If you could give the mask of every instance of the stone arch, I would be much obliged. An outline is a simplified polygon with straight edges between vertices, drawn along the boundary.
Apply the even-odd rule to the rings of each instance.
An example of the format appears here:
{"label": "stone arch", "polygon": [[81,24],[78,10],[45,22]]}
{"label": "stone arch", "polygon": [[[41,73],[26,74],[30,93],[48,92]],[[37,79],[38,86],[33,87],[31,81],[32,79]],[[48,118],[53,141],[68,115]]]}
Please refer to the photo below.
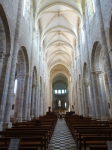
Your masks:
{"label": "stone arch", "polygon": [[10,55],[11,46],[10,31],[6,15],[3,8],[1,4],[0,5],[0,80],[2,77],[2,83],[3,83],[5,78],[7,65],[7,62]]}
{"label": "stone arch", "polygon": [[17,61],[16,68],[15,77],[17,80],[17,89],[16,98],[15,107],[14,120],[16,120],[20,122],[22,122],[22,120],[26,120],[27,118],[27,113],[28,103],[28,99],[29,83],[29,62],[27,53],[26,48],[22,46],[19,50],[18,53],[17,57]]}
{"label": "stone arch", "polygon": [[[11,57],[10,53],[11,49],[11,44],[10,31],[7,18],[4,10],[1,4],[0,5],[0,82],[1,80],[0,89],[1,89],[0,92],[0,96],[1,102],[0,100],[0,105],[3,105],[4,108],[6,101],[5,101],[6,99],[6,95],[8,87],[8,82],[9,81],[5,82],[9,77],[10,71],[10,69],[6,69],[10,67],[10,61]],[[4,114],[5,108],[3,112],[3,108],[2,107],[2,111],[0,107],[0,119],[1,124],[3,123],[4,115]]]}
{"label": "stone arch", "polygon": [[105,81],[105,76],[106,72],[105,67],[104,55],[101,44],[97,41],[96,41],[93,46],[92,54],[91,59],[91,66],[93,74],[93,81],[95,88],[94,86],[95,91],[94,95],[96,100],[97,106],[96,105],[98,113],[97,117],[100,119],[105,120],[108,118],[109,118],[109,112],[108,103],[106,90]]}

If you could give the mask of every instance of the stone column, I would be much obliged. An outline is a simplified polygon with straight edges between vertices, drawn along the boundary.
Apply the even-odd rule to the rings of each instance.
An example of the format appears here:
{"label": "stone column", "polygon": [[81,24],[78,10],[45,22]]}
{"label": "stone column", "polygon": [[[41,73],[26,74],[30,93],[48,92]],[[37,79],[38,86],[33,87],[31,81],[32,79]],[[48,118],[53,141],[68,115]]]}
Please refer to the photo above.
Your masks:
{"label": "stone column", "polygon": [[108,101],[106,95],[106,90],[104,82],[105,82],[104,77],[104,73],[102,73],[101,76],[101,81],[100,79],[101,86],[102,98],[104,105],[104,110],[107,118],[110,119],[109,109],[108,105]]}
{"label": "stone column", "polygon": [[107,74],[105,74],[104,78],[105,82],[106,94],[108,101],[110,105],[110,117],[112,120],[112,103],[110,95],[109,87],[108,83]]}
{"label": "stone column", "polygon": [[82,98],[83,96],[82,100],[83,112],[83,117],[86,117],[85,106],[85,100],[84,95],[83,84],[82,85]]}
{"label": "stone column", "polygon": [[7,97],[7,101],[6,106],[4,120],[4,126],[10,127],[12,126],[10,122],[10,112],[12,103],[13,91],[14,86],[15,72],[16,68],[17,56],[19,48],[18,46],[19,42],[18,44],[19,41],[21,29],[21,25],[23,10],[24,2],[23,0],[19,0],[18,3],[18,10],[16,22],[16,27],[14,40],[13,55],[11,67],[10,73],[9,88]]}
{"label": "stone column", "polygon": [[96,80],[96,76],[95,72],[93,72],[91,73],[93,86],[94,98],[94,102],[95,106],[96,118],[99,119],[100,119],[101,115],[100,117],[100,106],[98,96],[98,92]]}
{"label": "stone column", "polygon": [[19,89],[20,85],[19,76],[17,76],[17,85],[16,98],[14,110],[14,119],[13,119],[15,123],[17,118],[18,105],[19,101],[19,97],[20,87]]}
{"label": "stone column", "polygon": [[24,87],[25,83],[25,76],[19,76],[20,87],[19,88],[19,94],[18,105],[17,118],[18,122],[22,122],[22,118],[23,108],[24,94],[24,89],[25,91]]}
{"label": "stone column", "polygon": [[102,94],[101,90],[102,92],[101,85],[101,72],[96,72],[97,88],[98,88],[98,97],[100,105],[101,119],[102,120],[107,120],[106,113],[105,109],[104,102]]}
{"label": "stone column", "polygon": [[35,117],[34,116],[34,107],[35,95],[35,85],[32,85],[32,94],[31,107],[31,118]]}
{"label": "stone column", "polygon": [[71,86],[71,81],[68,81],[69,91],[69,101],[70,111],[72,111],[72,99],[71,101],[72,97],[72,93]]}
{"label": "stone column", "polygon": [[87,111],[88,113],[87,109],[88,111],[88,105],[87,96],[86,83],[83,83],[84,96],[84,104],[85,112],[85,116],[86,118],[88,116]]}
{"label": "stone column", "polygon": [[40,96],[39,89],[39,85],[37,88],[37,117],[39,117],[40,113]]}
{"label": "stone column", "polygon": [[40,103],[39,112],[39,116],[42,116],[42,111],[41,109],[42,105],[41,107],[42,103],[41,99],[42,95],[41,97],[42,92],[43,91],[39,90],[40,97],[39,98]]}
{"label": "stone column", "polygon": [[27,119],[27,113],[28,105],[28,101],[29,87],[29,75],[26,75],[25,84],[26,85],[25,88],[25,96],[23,104],[23,120],[26,121]]}
{"label": "stone column", "polygon": [[[10,72],[11,64],[12,56],[9,54],[5,54],[7,55],[3,56],[5,60],[4,59],[5,64],[4,62],[2,68],[2,74],[4,72],[5,73],[5,77],[2,76],[2,81],[0,85],[1,90],[0,91],[0,132],[2,129],[2,127],[4,119],[6,107],[6,103],[8,88],[9,82]],[[11,103],[10,105],[10,111],[7,113],[9,114],[12,108]],[[8,124],[6,122],[6,128]],[[8,127],[12,126],[11,125],[11,122],[10,125]],[[10,121],[10,118],[9,119]]]}
{"label": "stone column", "polygon": [[30,121],[31,119],[30,115],[31,107],[31,100],[32,86],[32,75],[29,79],[30,84],[29,85],[29,89],[28,98],[28,102],[27,115],[27,120]]}
{"label": "stone column", "polygon": [[2,51],[0,51],[0,78],[1,80],[1,75],[2,71],[3,61],[5,57],[5,53]]}
{"label": "stone column", "polygon": [[101,1],[102,0],[94,0],[95,4],[96,16],[97,20],[100,33],[101,42],[103,53],[104,51],[104,57],[106,69],[107,76],[109,85],[110,92],[111,98],[111,102],[112,100],[112,73],[111,64],[108,52],[107,44],[106,39],[105,30],[103,20],[101,8],[101,3],[100,5]]}
{"label": "stone column", "polygon": [[34,117],[37,118],[38,116],[38,86],[36,84],[35,89],[35,94],[37,95],[35,95],[34,108]]}
{"label": "stone column", "polygon": [[92,105],[90,93],[90,86],[88,82],[87,84],[87,92],[88,102],[89,114],[88,116],[92,118]]}
{"label": "stone column", "polygon": [[82,113],[82,107],[81,94],[81,89],[79,87],[78,98],[78,102],[79,114],[81,117]]}
{"label": "stone column", "polygon": [[79,114],[77,112],[77,97],[75,93],[75,114]]}

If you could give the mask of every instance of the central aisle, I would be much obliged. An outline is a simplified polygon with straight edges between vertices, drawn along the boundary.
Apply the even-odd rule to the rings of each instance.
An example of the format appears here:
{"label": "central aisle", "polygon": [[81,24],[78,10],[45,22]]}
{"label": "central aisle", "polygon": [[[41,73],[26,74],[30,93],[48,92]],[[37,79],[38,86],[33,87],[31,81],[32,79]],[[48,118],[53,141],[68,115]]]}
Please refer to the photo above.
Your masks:
{"label": "central aisle", "polygon": [[50,143],[48,147],[48,150],[77,150],[76,145],[73,138],[67,125],[66,124],[65,120],[61,119],[59,121],[58,119],[56,126],[52,137]]}

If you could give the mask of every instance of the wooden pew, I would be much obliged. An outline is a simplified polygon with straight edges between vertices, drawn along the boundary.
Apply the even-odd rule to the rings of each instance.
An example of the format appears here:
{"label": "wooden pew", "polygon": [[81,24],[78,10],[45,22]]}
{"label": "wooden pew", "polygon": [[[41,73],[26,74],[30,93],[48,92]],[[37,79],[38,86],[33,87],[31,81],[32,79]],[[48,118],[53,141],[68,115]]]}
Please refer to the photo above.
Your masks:
{"label": "wooden pew", "polygon": [[80,129],[76,130],[76,133],[75,134],[79,149],[81,150],[82,137],[83,138],[85,136],[111,136],[112,134],[112,128],[111,130],[109,129],[100,129],[102,130],[98,129],[91,129],[93,130],[89,129]]}
{"label": "wooden pew", "polygon": [[106,141],[112,141],[112,137],[109,137],[105,136],[107,137],[101,136],[100,137],[98,136],[93,137],[89,136],[90,137],[83,137],[83,140],[84,150],[86,150],[86,147],[90,145],[95,144],[96,148],[98,146],[96,145],[101,145],[106,146]]}
{"label": "wooden pew", "polygon": [[[17,150],[26,150],[24,149],[28,150],[26,149],[31,150],[39,150],[38,146],[36,145],[41,145],[39,146],[41,147],[39,148],[43,150],[42,145],[43,145],[42,141],[43,143],[43,138],[42,137],[38,138],[40,137],[36,138],[38,137],[34,138],[30,137],[30,138],[27,137],[24,137],[20,138],[20,140],[19,149]],[[9,146],[10,142],[10,139],[11,141],[12,137],[3,137],[1,138],[0,139],[0,150],[7,150]],[[35,145],[34,145],[30,142],[35,141],[36,142]],[[37,141],[41,141],[41,143],[39,144],[40,143],[37,144]],[[27,143],[25,146],[24,142],[28,142]]]}
{"label": "wooden pew", "polygon": [[89,148],[89,150],[107,150],[107,149],[106,145],[90,145]]}
{"label": "wooden pew", "polygon": [[0,135],[4,136],[4,138],[10,137],[11,138],[20,138],[21,139],[22,137],[23,141],[25,139],[29,140],[28,141],[29,144],[29,141],[32,137],[34,141],[35,138],[37,141],[37,142],[36,146],[41,147],[41,150],[44,150],[42,149],[46,150],[47,146],[46,145],[46,133],[45,132],[41,133],[43,132],[40,133],[27,131],[20,132],[18,131],[13,131],[15,132],[11,131],[0,131]]}
{"label": "wooden pew", "polygon": [[45,132],[47,137],[48,141],[49,142],[51,138],[51,131],[50,133],[48,129],[44,129],[38,128],[40,129],[36,128],[37,129],[33,128],[18,128],[20,127],[16,128],[6,129],[6,131],[14,131],[14,132],[18,131],[23,132],[23,131],[30,132],[37,132],[39,134],[40,132],[40,134],[44,132]]}

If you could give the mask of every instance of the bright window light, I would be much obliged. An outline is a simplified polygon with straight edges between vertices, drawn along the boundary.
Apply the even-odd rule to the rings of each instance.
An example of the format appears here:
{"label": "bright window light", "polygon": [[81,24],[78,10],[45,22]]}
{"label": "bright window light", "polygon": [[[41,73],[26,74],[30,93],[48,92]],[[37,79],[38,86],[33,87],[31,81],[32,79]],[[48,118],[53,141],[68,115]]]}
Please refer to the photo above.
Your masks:
{"label": "bright window light", "polygon": [[93,1],[93,7],[95,13],[95,5],[94,0]]}
{"label": "bright window light", "polygon": [[25,12],[26,0],[24,0],[24,4],[23,11],[23,16],[25,16]]}
{"label": "bright window light", "polygon": [[62,90],[62,94],[66,93],[64,92],[66,91]]}
{"label": "bright window light", "polygon": [[65,101],[65,109],[67,107],[67,103]]}
{"label": "bright window light", "polygon": [[15,80],[14,89],[14,94],[16,94],[17,88],[17,79]]}
{"label": "bright window light", "polygon": [[66,94],[66,89],[65,92]]}
{"label": "bright window light", "polygon": [[57,90],[55,90],[55,94],[57,94]]}
{"label": "bright window light", "polygon": [[58,90],[58,94],[61,94],[61,90]]}

